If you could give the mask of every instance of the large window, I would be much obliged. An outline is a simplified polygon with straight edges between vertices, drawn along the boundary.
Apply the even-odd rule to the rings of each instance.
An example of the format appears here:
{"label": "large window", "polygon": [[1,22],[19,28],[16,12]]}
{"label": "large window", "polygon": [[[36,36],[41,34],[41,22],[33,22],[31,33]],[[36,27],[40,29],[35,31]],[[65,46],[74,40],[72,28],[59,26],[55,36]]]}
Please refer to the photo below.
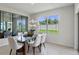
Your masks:
{"label": "large window", "polygon": [[12,13],[3,11],[0,11],[0,32],[7,31],[10,27],[11,31],[16,32],[16,31],[23,32],[24,32],[28,30],[28,17],[19,15],[17,14]]}
{"label": "large window", "polygon": [[47,21],[46,17],[42,16],[38,18],[38,19],[40,26],[39,25],[40,29],[40,32],[46,32],[46,29]]}
{"label": "large window", "polygon": [[27,30],[28,22],[26,17],[22,16],[21,19],[21,20],[22,32],[26,32]]}
{"label": "large window", "polygon": [[16,27],[17,31],[21,32],[22,28],[21,30],[22,27],[21,18],[21,16],[18,16],[16,19]]}
{"label": "large window", "polygon": [[1,31],[4,31],[9,29],[10,27],[12,32],[12,14],[7,12],[3,12],[2,10],[1,15]]}
{"label": "large window", "polygon": [[58,33],[59,29],[58,31],[58,28],[59,16],[53,15],[55,16],[42,16],[38,18],[38,19],[40,26],[40,32],[55,33]]}
{"label": "large window", "polygon": [[17,14],[13,14],[13,30],[15,31],[22,32],[26,32],[28,28],[28,22],[27,17],[18,15]]}
{"label": "large window", "polygon": [[59,30],[57,29],[59,28],[58,25],[59,20],[59,16],[48,16],[47,19],[48,23],[47,21],[48,27],[48,33],[58,33]]}

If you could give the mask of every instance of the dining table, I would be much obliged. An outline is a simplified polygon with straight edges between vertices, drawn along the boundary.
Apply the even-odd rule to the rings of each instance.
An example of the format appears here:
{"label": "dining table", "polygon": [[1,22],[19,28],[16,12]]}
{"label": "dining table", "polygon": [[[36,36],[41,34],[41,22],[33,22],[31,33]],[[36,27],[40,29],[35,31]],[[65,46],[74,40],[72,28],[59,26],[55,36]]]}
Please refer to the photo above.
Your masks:
{"label": "dining table", "polygon": [[23,45],[23,55],[27,55],[26,54],[28,51],[28,42],[31,41],[32,41],[32,37],[30,36],[31,37],[27,36],[26,37],[23,35],[19,36],[14,37],[18,39],[16,39],[18,43],[22,43]]}

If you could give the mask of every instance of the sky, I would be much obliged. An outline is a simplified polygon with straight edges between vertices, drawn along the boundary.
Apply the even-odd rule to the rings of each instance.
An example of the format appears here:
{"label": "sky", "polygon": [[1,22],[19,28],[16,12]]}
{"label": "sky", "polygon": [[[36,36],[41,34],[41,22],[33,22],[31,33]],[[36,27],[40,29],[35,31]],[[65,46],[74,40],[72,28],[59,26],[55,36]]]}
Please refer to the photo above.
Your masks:
{"label": "sky", "polygon": [[21,23],[23,27],[25,24],[25,20],[17,20],[17,26],[20,22]]}
{"label": "sky", "polygon": [[[59,19],[59,16],[55,15],[57,16],[48,16],[47,18],[53,20],[55,19]],[[45,16],[42,16],[38,18],[38,21],[44,21],[46,18]]]}

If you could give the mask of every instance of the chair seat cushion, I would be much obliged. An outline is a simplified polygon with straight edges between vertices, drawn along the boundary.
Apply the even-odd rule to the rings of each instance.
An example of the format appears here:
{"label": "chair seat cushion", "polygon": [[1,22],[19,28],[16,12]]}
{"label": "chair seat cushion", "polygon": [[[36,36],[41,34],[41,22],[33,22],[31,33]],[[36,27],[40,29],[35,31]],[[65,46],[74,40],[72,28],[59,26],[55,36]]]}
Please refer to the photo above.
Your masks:
{"label": "chair seat cushion", "polygon": [[34,44],[34,41],[31,41],[27,43],[30,45]]}
{"label": "chair seat cushion", "polygon": [[22,43],[18,43],[17,45],[17,49],[19,49],[23,47],[23,44]]}

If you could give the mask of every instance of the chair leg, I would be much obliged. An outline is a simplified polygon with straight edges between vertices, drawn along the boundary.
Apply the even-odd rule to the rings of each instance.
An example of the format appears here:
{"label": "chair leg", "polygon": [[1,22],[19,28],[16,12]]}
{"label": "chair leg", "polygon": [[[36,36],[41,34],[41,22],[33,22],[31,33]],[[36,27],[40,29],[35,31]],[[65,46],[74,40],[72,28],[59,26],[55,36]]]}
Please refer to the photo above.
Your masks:
{"label": "chair leg", "polygon": [[33,47],[33,55],[35,55],[35,47]]}
{"label": "chair leg", "polygon": [[25,48],[25,46],[22,47],[23,55],[27,54],[26,53]]}
{"label": "chair leg", "polygon": [[29,48],[30,46],[28,44],[28,51],[26,52],[29,52]]}
{"label": "chair leg", "polygon": [[10,51],[10,56],[12,52],[12,48]]}
{"label": "chair leg", "polygon": [[40,50],[40,46],[38,46],[39,52]]}
{"label": "chair leg", "polygon": [[16,56],[18,54],[16,50]]}
{"label": "chair leg", "polygon": [[40,52],[41,52],[41,43],[38,47]]}
{"label": "chair leg", "polygon": [[44,42],[43,45],[45,47],[46,47]]}

